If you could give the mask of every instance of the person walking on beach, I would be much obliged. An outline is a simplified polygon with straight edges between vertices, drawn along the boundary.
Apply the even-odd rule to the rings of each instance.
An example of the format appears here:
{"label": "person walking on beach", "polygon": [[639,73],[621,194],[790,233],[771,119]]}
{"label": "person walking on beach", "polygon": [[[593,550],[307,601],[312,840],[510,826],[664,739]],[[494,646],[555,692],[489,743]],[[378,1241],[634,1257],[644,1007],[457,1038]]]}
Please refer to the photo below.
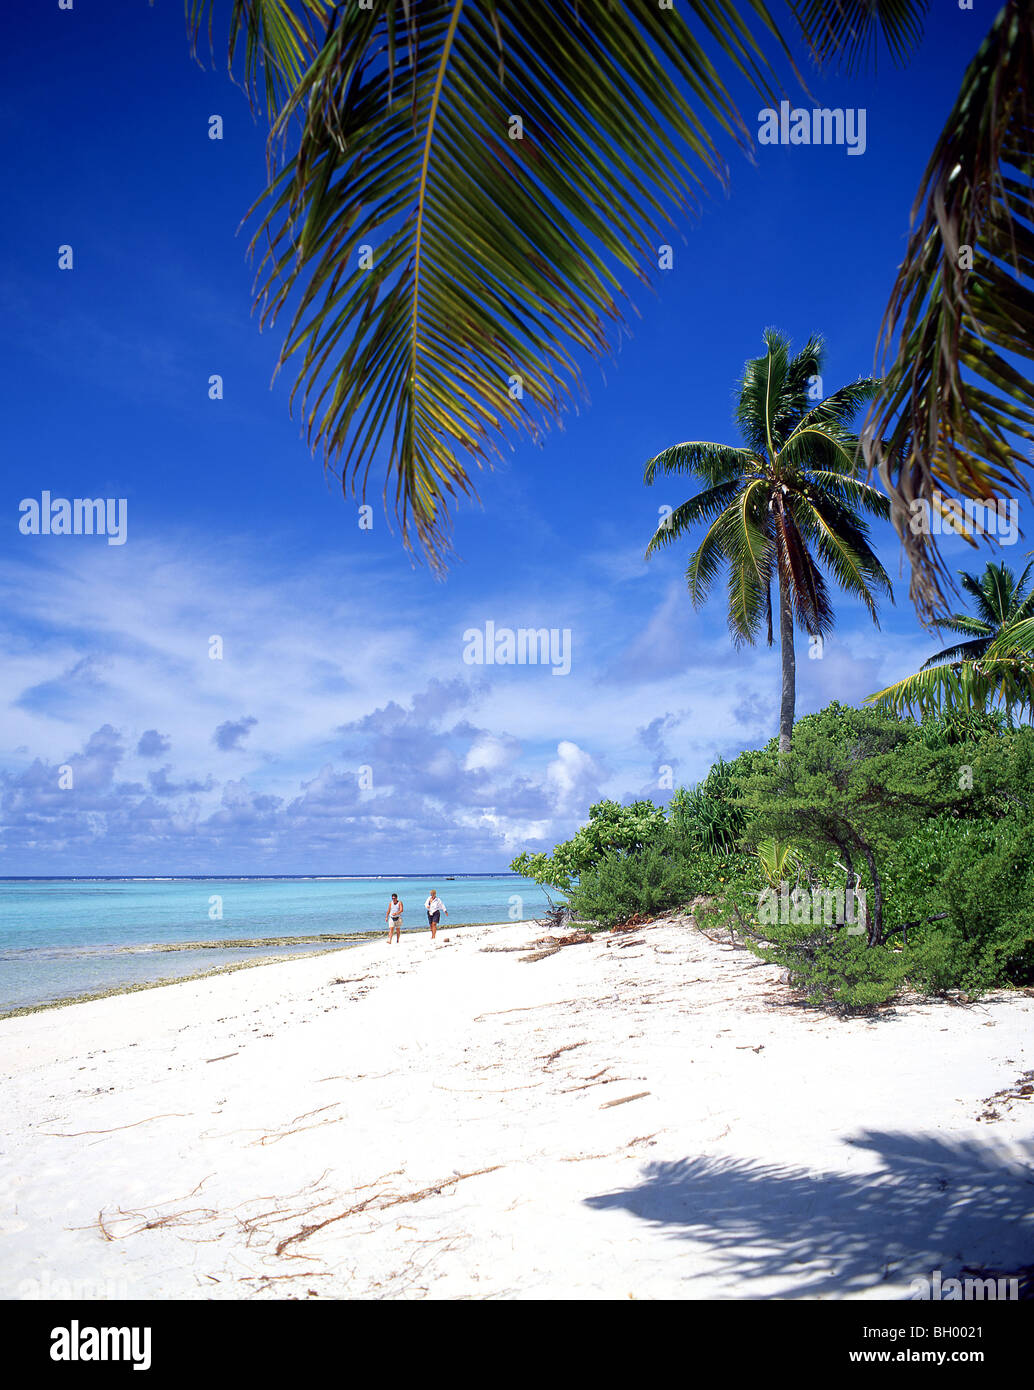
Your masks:
{"label": "person walking on beach", "polygon": [[448,916],[448,911],[441,899],[436,895],[436,890],[432,888],[429,896],[425,902],[425,907],[431,932],[431,939],[434,941],[439,921],[440,914],[443,910]]}
{"label": "person walking on beach", "polygon": [[386,912],[385,920],[390,922],[389,933],[389,944],[392,943],[393,934],[397,934],[397,940],[400,941],[402,915],[404,910],[404,904],[398,897],[397,893],[393,893]]}

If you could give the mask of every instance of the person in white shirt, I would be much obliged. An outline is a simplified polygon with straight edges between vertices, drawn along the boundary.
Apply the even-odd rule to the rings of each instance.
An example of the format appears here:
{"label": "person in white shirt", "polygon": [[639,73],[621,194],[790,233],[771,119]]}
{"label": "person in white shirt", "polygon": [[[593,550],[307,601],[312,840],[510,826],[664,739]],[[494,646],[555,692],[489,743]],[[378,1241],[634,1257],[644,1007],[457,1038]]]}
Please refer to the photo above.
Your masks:
{"label": "person in white shirt", "polygon": [[448,916],[448,911],[443,902],[436,894],[436,890],[432,887],[429,897],[424,901],[431,933],[432,942],[435,938],[439,921],[440,913],[444,911]]}
{"label": "person in white shirt", "polygon": [[390,922],[389,933],[389,944],[392,943],[393,934],[397,934],[397,939],[400,943],[401,924],[404,905],[396,893],[393,893],[386,912],[385,920]]}

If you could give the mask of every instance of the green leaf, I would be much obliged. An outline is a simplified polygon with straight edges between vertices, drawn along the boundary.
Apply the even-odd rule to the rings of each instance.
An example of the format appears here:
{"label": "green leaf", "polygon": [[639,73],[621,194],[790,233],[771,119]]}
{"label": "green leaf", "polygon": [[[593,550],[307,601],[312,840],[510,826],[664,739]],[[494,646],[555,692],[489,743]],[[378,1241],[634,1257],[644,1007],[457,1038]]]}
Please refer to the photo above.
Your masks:
{"label": "green leaf", "polygon": [[[770,102],[778,85],[759,38],[789,62],[788,51],[763,0],[690,0],[671,9],[601,0],[559,0],[546,6],[511,0],[371,0],[369,8],[304,0],[236,0],[231,10],[230,53],[242,53],[249,92],[263,71],[272,112],[271,185],[256,208],[262,324],[291,313],[280,361],[297,372],[292,401],[299,402],[308,441],[346,490],[363,493],[374,469],[386,472],[385,502],[397,515],[405,541],[440,568],[447,553],[452,502],[474,492],[473,471],[492,462],[515,430],[539,438],[584,389],[580,359],[605,357],[626,319],[630,283],[648,284],[659,254],[710,182],[726,178],[719,137],[752,150],[751,132],[723,84],[736,75]],[[214,0],[186,0],[194,36],[215,7]]]}
{"label": "green leaf", "polygon": [[867,460],[878,470],[892,502],[892,518],[912,567],[911,595],[923,620],[934,623],[945,614],[953,585],[932,535],[910,529],[914,503],[932,503],[934,493],[990,501],[1029,490],[1029,456],[1023,441],[1034,441],[1034,384],[1009,358],[1034,361],[1034,188],[1030,153],[1034,136],[1034,32],[1029,0],[1007,0],[963,78],[961,89],[925,171],[913,211],[914,224],[884,320],[881,343],[890,364],[885,387],[862,433]]}

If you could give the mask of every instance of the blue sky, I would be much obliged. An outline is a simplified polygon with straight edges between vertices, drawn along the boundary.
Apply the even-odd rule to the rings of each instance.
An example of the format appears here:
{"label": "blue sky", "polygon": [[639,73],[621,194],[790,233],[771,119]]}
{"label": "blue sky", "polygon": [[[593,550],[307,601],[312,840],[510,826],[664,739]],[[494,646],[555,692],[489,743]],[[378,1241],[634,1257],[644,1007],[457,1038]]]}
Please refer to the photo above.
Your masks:
{"label": "blue sky", "polygon": [[[205,71],[189,58],[180,0],[112,5],[76,0],[72,11],[24,6],[8,28],[1,102],[7,141],[0,298],[6,330],[0,700],[0,873],[374,872],[502,870],[520,847],[547,848],[572,831],[599,797],[666,796],[664,767],[676,784],[701,778],[714,758],[764,743],[776,730],[778,651],[732,648],[721,600],[694,613],[682,578],[689,547],[642,561],[661,506],[686,500],[669,483],[643,488],[643,462],[681,438],[735,440],[733,384],[769,324],[801,341],[814,330],[828,338],[827,389],[872,370],[875,337],[902,248],[919,175],[994,8],[979,0],[972,14],[938,0],[923,50],[905,74],[882,62],[876,76],[811,78],[817,104],[867,109],[867,152],[858,158],[837,147],[760,148],[756,168],[730,150],[731,195],[715,189],[652,294],[636,292],[641,316],[607,368],[586,368],[591,400],[540,448],[522,440],[456,515],[456,561],[443,583],[410,562],[376,504],[371,531],[310,454],[288,409],[288,379],[269,387],[279,339],[250,315],[251,272],[237,227],[264,185],[264,136],[221,63]],[[877,545],[897,593],[878,634],[855,602],[840,601],[838,634],[817,662],[798,646],[798,713],[863,696],[914,669],[937,645],[915,622],[893,532],[881,527]],[[127,500],[127,540],[19,533],[20,501],[51,495]],[[463,633],[494,625],[570,630],[571,668],[467,665]],[[973,570],[985,562],[956,540],[944,552]],[[74,270],[58,270],[58,246],[73,245]],[[210,115],[223,116],[224,140],[208,139]],[[224,399],[208,399],[211,374],[224,377]]]}

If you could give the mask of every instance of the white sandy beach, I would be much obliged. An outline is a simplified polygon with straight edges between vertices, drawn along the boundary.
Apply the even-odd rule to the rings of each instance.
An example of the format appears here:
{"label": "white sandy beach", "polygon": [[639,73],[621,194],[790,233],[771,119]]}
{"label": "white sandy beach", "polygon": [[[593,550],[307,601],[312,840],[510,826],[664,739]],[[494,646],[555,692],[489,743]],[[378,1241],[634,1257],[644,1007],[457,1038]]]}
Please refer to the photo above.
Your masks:
{"label": "white sandy beach", "polygon": [[1034,1259],[1034,1102],[1022,1096],[986,1104],[1034,1068],[1034,996],[1002,994],[968,1007],[923,1002],[844,1022],[794,1005],[775,970],[680,923],[606,935],[529,963],[519,956],[544,931],[526,923],[419,934],[389,949],[386,942],[0,1021],[3,1157],[0,1185],[0,1296],[170,1298],[909,1298],[912,1280],[970,1265],[1012,1270]]}

